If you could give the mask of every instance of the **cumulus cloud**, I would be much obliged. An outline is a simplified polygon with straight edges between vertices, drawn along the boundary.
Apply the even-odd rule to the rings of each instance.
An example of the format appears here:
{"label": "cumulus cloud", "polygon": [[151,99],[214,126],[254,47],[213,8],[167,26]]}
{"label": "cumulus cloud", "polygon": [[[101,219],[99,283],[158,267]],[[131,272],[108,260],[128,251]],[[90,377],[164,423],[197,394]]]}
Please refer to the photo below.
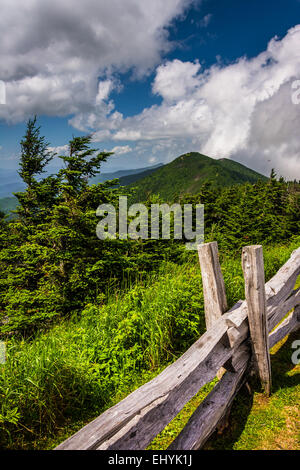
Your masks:
{"label": "cumulus cloud", "polygon": [[96,105],[102,104],[102,102],[108,98],[110,94],[114,87],[113,81],[111,80],[103,80],[105,81],[100,81],[98,85],[98,92],[96,98]]}
{"label": "cumulus cloud", "polygon": [[140,114],[125,118],[115,110],[112,103],[107,103],[106,115],[96,113],[78,115],[73,122],[87,122],[92,118],[113,141],[137,142],[137,151],[158,155],[166,161],[177,156],[180,149],[184,151],[197,150],[215,158],[226,157],[237,159],[266,173],[274,166],[282,174],[287,177],[300,177],[300,138],[299,129],[300,105],[293,104],[291,98],[293,81],[300,76],[300,24],[288,31],[287,35],[280,40],[275,37],[269,43],[266,51],[251,59],[243,57],[232,64],[225,66],[219,63],[206,70],[202,71],[198,62],[183,62],[176,59],[159,66],[153,84],[153,92],[162,96],[162,103],[143,110]]}
{"label": "cumulus cloud", "polygon": [[52,153],[58,156],[68,156],[70,151],[69,144],[68,146],[67,144],[62,146],[48,147],[48,150]]}
{"label": "cumulus cloud", "polygon": [[199,84],[199,79],[197,75],[201,67],[198,61],[196,63],[184,62],[176,59],[158,67],[156,72],[156,76],[153,85],[153,92],[162,96],[165,101],[175,101],[186,97],[187,94],[196,89]]}
{"label": "cumulus cloud", "polygon": [[245,149],[236,152],[233,157],[238,159],[250,166],[254,163],[257,170],[265,173],[269,173],[271,168],[275,168],[280,175],[287,176],[292,179],[300,179],[300,141],[299,137],[300,105],[295,105],[291,103],[291,82],[287,82],[280,87],[277,93],[265,100],[257,104],[251,116],[249,136]]}
{"label": "cumulus cloud", "polygon": [[[96,0],[52,0],[48,2],[37,0],[1,0],[0,28],[1,32],[0,53],[0,79],[6,81],[7,105],[0,108],[0,117],[15,122],[20,121],[32,113],[60,116],[91,111],[95,104],[106,98],[111,89],[110,75],[115,71],[124,72],[132,69],[137,76],[143,75],[159,63],[162,54],[170,49],[166,28],[173,19],[181,15],[194,0],[151,0],[151,2],[138,0],[110,0],[109,2]],[[109,78],[98,88],[98,76]]]}
{"label": "cumulus cloud", "polygon": [[[200,67],[201,57],[193,62],[183,62],[177,59],[162,63],[160,57],[170,49],[166,27],[196,0],[125,0],[111,0],[107,2],[96,0],[52,0],[48,3],[37,0],[1,0],[0,79],[6,82],[6,105],[0,106],[0,118],[13,122],[21,121],[34,113],[56,116],[72,116],[69,122],[80,131],[93,133],[94,142],[111,141],[117,155],[129,153],[144,161],[169,161],[184,152],[196,150],[216,158],[225,157],[234,158],[267,174],[273,166],[284,176],[300,178],[300,136],[298,129],[300,106],[292,103],[291,97],[293,81],[300,78],[300,25],[290,29],[284,38],[273,38],[265,51],[253,58],[242,57],[228,66],[219,61],[208,69]],[[161,104],[146,108],[135,116],[125,117],[116,107],[111,97],[113,92],[122,90],[117,74],[131,70],[136,79],[156,69],[152,87],[153,94],[161,96]],[[211,18],[208,14],[202,26],[207,25]]]}
{"label": "cumulus cloud", "polygon": [[107,152],[111,152],[115,155],[121,155],[130,153],[132,150],[132,148],[128,145],[124,146],[116,146],[114,147],[110,150],[106,150]]}

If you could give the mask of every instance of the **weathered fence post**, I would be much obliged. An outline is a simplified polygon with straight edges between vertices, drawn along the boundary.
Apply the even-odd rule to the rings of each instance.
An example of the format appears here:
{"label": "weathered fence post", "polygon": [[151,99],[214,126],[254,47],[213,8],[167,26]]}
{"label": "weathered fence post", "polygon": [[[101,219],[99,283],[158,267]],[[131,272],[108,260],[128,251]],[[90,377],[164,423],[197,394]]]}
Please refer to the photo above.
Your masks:
{"label": "weathered fence post", "polygon": [[[202,447],[212,433],[224,423],[236,394],[247,377],[251,354],[249,346],[249,325],[254,353],[262,382],[268,394],[271,389],[270,359],[267,346],[273,346],[292,332],[300,329],[300,287],[295,289],[295,284],[300,272],[300,247],[292,253],[291,257],[265,285],[262,246],[250,246],[243,249],[242,261],[245,279],[246,301],[239,301],[227,312],[223,315],[220,301],[214,299],[214,305],[219,305],[219,314],[212,328],[201,336],[184,354],[166,368],[157,376],[130,394],[120,402],[107,410],[57,447],[56,450],[137,450],[146,449],[153,439],[183,408],[188,401],[205,385],[213,380],[222,366],[228,364],[228,370],[195,411],[187,424],[168,449],[177,450],[194,450]],[[201,263],[204,250],[213,259],[212,249],[217,256],[217,243],[199,246],[199,258]],[[208,268],[204,267],[203,273],[207,273],[214,264],[215,269],[211,279],[215,279],[214,292],[219,292],[216,279],[223,279],[215,273],[221,269],[217,262],[210,262]],[[205,284],[207,296],[211,293],[211,287],[206,278]],[[224,288],[222,300],[226,301]],[[267,331],[273,331],[268,338]],[[283,319],[292,310],[288,317]]]}
{"label": "weathered fence post", "polygon": [[[220,266],[217,241],[198,245],[198,254],[202,277],[204,302],[206,329],[212,327],[216,320],[222,316],[227,310],[227,302],[224,281]],[[219,380],[227,369],[222,367],[217,374]]]}
{"label": "weathered fence post", "polygon": [[266,309],[265,281],[264,272],[263,250],[261,245],[244,247],[242,253],[242,264],[245,282],[245,294],[247,303],[249,327],[253,350],[254,359],[262,385],[266,394],[269,396],[271,392],[271,368],[269,350],[269,342]]}
{"label": "weathered fence post", "polygon": [[217,242],[212,242],[198,245],[198,254],[201,269],[203,288],[206,328],[209,329],[227,310],[227,302],[224,281],[221,270],[218,253],[218,246]]}

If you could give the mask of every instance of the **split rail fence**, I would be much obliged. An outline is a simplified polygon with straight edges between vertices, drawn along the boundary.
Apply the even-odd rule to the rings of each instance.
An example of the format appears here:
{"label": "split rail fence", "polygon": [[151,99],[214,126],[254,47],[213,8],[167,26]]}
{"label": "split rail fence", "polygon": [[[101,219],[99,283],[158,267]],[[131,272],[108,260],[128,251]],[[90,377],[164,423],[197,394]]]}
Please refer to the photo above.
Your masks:
{"label": "split rail fence", "polygon": [[244,247],[242,254],[242,264],[245,282],[245,301],[240,300],[228,312],[224,282],[220,267],[217,242],[199,245],[198,250],[202,276],[207,331],[177,360],[156,377],[132,393],[58,446],[56,450],[137,450],[146,449],[151,442],[181,410],[188,401],[206,384],[218,376],[219,380],[191,417],[187,424],[169,447],[170,450],[193,450],[200,449],[211,435],[224,421],[227,417],[234,399],[250,372],[258,373],[263,389],[268,396],[271,392],[271,370],[269,349],[292,332],[300,328],[300,288],[295,289],[295,284],[300,272],[300,248],[294,251],[288,261],[282,266],[274,277],[265,284],[263,254],[261,245]]}

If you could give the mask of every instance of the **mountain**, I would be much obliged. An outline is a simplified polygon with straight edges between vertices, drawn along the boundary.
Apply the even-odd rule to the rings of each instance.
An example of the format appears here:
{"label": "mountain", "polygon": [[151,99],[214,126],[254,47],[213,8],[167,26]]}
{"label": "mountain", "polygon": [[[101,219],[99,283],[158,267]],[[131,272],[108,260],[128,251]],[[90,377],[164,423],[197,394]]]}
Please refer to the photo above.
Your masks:
{"label": "mountain", "polygon": [[167,164],[134,183],[129,186],[136,188],[136,192],[134,196],[134,201],[143,201],[151,194],[159,194],[164,200],[171,201],[178,195],[186,193],[194,194],[200,191],[201,187],[204,182],[211,182],[215,186],[229,186],[246,182],[254,183],[259,180],[266,181],[266,177],[235,161],[224,158],[217,160],[196,152],[192,152],[180,156],[168,164]]}
{"label": "mountain", "polygon": [[[162,166],[162,164],[158,164],[153,166],[143,168],[123,170],[109,173],[102,173],[96,176],[90,180],[90,184],[95,184],[118,178],[125,178],[121,185],[126,185],[138,180],[139,178],[143,177]],[[17,170],[7,169],[0,169],[0,198],[5,198],[12,197],[12,193],[23,191],[26,187],[26,186],[18,174]]]}
{"label": "mountain", "polygon": [[[92,184],[102,183],[106,181],[111,180],[118,178],[123,180],[122,185],[126,185],[138,180],[141,177],[143,177],[159,168],[164,165],[160,163],[156,165],[148,167],[136,169],[120,170],[115,172],[107,173],[102,173],[96,176],[90,180],[91,185]],[[144,176],[138,176],[143,175]]]}
{"label": "mountain", "polygon": [[0,211],[5,212],[3,213],[8,213],[12,210],[15,210],[17,205],[17,199],[14,196],[10,197],[0,198]]}
{"label": "mountain", "polygon": [[[194,194],[200,191],[202,184],[209,181],[215,186],[227,186],[249,182],[254,183],[260,180],[267,180],[266,177],[235,161],[223,158],[218,160],[206,156],[199,153],[194,152],[185,154],[180,156],[170,163],[165,165],[160,164],[150,167],[135,169],[123,170],[110,173],[103,173],[91,179],[89,183],[94,184],[105,181],[118,178],[121,186],[127,186],[136,188],[136,192],[133,197],[134,201],[143,201],[151,194],[159,194],[164,200],[171,201],[178,195],[186,193],[190,193]],[[15,209],[17,201],[15,197],[3,197],[6,196],[11,196],[12,192],[23,190],[22,181],[16,178],[17,171],[7,170],[4,175],[1,170],[0,177],[0,209],[5,212]]]}
{"label": "mountain", "polygon": [[138,173],[130,174],[123,176],[119,178],[119,184],[122,186],[126,186],[131,184],[137,181],[150,175],[158,169],[164,166],[163,164],[159,164],[154,167],[151,167],[147,169],[143,169],[146,171],[142,171]]}
{"label": "mountain", "polygon": [[[26,187],[26,186],[18,175],[17,170],[5,169],[0,169],[0,210],[7,213],[16,208],[17,204],[17,199],[12,194],[16,192],[23,191]],[[150,174],[159,168],[163,166],[163,164],[158,164],[153,166],[143,168],[123,170],[109,173],[101,173],[90,180],[91,185],[92,184],[102,183],[109,180],[118,179],[122,186],[128,185]]]}
{"label": "mountain", "polygon": [[25,185],[18,174],[17,170],[7,169],[0,169],[0,198],[3,198],[11,196],[13,192],[23,191],[25,189]]}

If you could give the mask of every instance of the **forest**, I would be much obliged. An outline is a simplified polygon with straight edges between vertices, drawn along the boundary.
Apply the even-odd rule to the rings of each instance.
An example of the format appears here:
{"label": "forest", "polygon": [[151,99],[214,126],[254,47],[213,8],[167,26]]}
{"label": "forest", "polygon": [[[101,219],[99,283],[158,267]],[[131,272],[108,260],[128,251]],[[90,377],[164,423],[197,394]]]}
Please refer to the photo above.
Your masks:
{"label": "forest", "polygon": [[[92,184],[101,169],[101,164],[109,159],[111,154],[94,149],[91,136],[75,137],[69,142],[68,156],[55,155],[49,151],[49,144],[42,135],[37,119],[28,120],[26,132],[21,142],[19,174],[27,189],[15,194],[19,205],[10,217],[0,211],[0,340],[6,344],[7,360],[0,368],[0,444],[2,448],[15,449],[50,448],[158,372],[182,353],[204,330],[203,298],[197,253],[185,250],[185,240],[165,240],[99,239],[96,234],[97,219],[96,210],[100,204],[116,204],[120,195],[136,200],[135,183],[123,187],[115,180]],[[243,282],[240,264],[241,247],[260,243],[264,248],[266,279],[270,278],[288,258],[292,250],[299,246],[300,220],[300,184],[296,181],[286,181],[273,170],[269,178],[215,185],[210,179],[202,181],[197,192],[168,195],[167,201],[194,205],[205,204],[205,241],[218,241],[228,298],[231,305],[243,296]],[[167,202],[162,194],[150,193],[142,201],[148,208],[151,204]],[[55,157],[61,160],[61,169],[50,175],[46,168]]]}

